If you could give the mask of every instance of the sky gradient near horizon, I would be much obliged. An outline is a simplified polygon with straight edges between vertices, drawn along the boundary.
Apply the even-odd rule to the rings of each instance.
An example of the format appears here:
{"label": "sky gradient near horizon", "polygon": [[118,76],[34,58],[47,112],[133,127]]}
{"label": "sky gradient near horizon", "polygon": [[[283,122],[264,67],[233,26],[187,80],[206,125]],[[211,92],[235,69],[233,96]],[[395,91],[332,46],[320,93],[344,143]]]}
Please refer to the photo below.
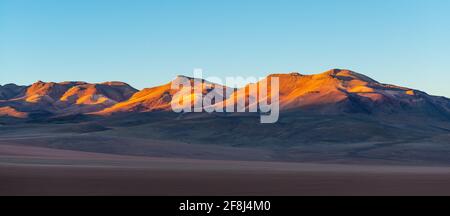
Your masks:
{"label": "sky gradient near horizon", "polygon": [[57,81],[80,80],[90,82],[117,80],[126,82],[137,88],[149,87],[168,82],[178,74],[191,75],[194,68],[203,68],[205,76],[249,76],[262,77],[272,73],[286,73],[295,71],[306,74],[319,73],[334,68],[346,68],[365,74],[381,82],[400,85],[422,90],[432,94],[450,97],[450,0],[281,0],[277,1],[235,0],[222,1],[194,0],[154,0],[150,1],[98,0],[59,1],[55,0],[0,0],[0,83],[30,84],[38,80]]}

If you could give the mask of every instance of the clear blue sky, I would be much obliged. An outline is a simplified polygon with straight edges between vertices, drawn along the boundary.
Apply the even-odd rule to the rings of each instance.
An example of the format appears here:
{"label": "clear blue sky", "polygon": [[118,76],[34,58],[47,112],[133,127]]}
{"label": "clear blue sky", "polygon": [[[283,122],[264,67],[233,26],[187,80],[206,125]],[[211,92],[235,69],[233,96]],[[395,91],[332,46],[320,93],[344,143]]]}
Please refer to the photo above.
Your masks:
{"label": "clear blue sky", "polygon": [[193,68],[204,68],[206,75],[224,76],[264,76],[270,73],[296,71],[307,74],[320,72],[333,68],[348,68],[368,75],[382,82],[397,84],[427,91],[432,94],[450,96],[450,0],[279,0],[275,1],[253,0],[149,0],[145,1],[83,0],[70,1],[50,0],[0,0],[0,84],[10,83],[29,84],[37,80],[50,81],[81,80],[91,82],[118,80],[127,82],[138,88],[148,87],[167,82],[178,74],[190,75]]}

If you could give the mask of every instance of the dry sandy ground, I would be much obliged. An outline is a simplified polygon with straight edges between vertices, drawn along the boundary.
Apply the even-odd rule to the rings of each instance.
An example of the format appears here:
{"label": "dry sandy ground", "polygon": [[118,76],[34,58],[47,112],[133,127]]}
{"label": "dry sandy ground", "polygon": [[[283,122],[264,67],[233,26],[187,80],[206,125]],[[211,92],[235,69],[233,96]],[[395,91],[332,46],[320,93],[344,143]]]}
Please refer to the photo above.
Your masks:
{"label": "dry sandy ground", "polygon": [[0,195],[450,195],[450,168],[440,167],[369,166],[291,163],[200,160],[123,156],[72,151],[15,145],[0,144]]}

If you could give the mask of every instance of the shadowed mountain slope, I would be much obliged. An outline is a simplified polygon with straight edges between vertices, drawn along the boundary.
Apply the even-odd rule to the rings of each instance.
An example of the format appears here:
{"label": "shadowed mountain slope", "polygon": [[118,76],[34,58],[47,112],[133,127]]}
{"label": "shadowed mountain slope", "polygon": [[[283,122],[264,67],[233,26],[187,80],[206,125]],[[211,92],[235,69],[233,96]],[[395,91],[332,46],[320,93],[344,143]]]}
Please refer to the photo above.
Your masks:
{"label": "shadowed mountain slope", "polygon": [[7,84],[5,85],[0,85],[0,100],[8,100],[16,97],[22,94],[23,94],[27,87],[25,86],[19,86],[15,84]]}

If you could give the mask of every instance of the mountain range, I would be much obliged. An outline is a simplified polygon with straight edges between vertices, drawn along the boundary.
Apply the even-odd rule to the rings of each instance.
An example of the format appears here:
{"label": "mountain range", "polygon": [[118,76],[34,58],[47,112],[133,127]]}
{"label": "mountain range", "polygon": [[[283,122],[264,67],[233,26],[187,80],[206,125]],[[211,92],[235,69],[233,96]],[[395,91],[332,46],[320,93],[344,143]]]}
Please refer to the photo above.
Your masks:
{"label": "mountain range", "polygon": [[[450,100],[444,97],[431,96],[424,92],[409,88],[380,83],[364,75],[348,70],[333,69],[320,74],[310,75],[303,75],[298,73],[282,74],[272,74],[266,78],[278,77],[280,82],[280,108],[282,112],[310,112],[320,114],[348,114],[385,115],[403,114],[442,119],[450,119]],[[177,91],[171,89],[171,82],[164,85],[144,89],[140,91],[123,82],[110,82],[95,84],[83,82],[63,82],[59,83],[39,81],[29,86],[20,86],[13,84],[8,84],[0,87],[0,117],[23,119],[31,119],[44,116],[50,118],[78,115],[101,116],[111,116],[117,114],[127,114],[162,111],[171,111],[170,101]],[[242,89],[234,89],[235,91],[244,90],[248,91],[249,86],[254,84],[249,84]],[[232,94],[227,100],[234,100],[237,94]],[[203,94],[208,93],[203,84]],[[220,86],[225,89],[230,87]]]}
{"label": "mountain range", "polygon": [[[443,97],[433,96],[419,90],[379,82],[362,74],[347,70],[333,69],[320,74],[306,75],[295,73],[269,75],[266,79],[279,78],[279,90],[280,113],[279,120],[273,124],[260,124],[260,113],[176,113],[171,110],[171,100],[178,91],[171,89],[171,82],[160,86],[138,90],[123,82],[90,83],[82,82],[37,82],[29,86],[8,85],[0,86],[0,143],[87,152],[141,156],[225,160],[242,160],[339,163],[374,163],[435,165],[450,164],[450,99]],[[208,94],[211,90],[205,87],[213,85],[218,89],[235,91],[225,101],[237,99],[239,91],[248,91],[252,86],[262,83],[251,83],[239,89],[216,84],[206,81],[201,85],[193,78],[179,76],[174,79],[188,79],[202,89],[202,94]],[[219,100],[213,106],[224,106]],[[247,109],[252,104],[246,103]]]}

